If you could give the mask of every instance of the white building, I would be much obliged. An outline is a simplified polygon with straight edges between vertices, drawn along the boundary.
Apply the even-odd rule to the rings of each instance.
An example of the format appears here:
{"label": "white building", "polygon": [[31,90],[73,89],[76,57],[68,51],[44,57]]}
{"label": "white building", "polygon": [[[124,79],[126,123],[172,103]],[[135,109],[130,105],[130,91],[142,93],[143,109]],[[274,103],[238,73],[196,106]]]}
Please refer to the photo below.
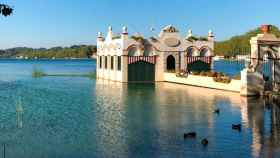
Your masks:
{"label": "white building", "polygon": [[157,37],[145,38],[139,34],[129,36],[126,27],[123,27],[121,35],[114,35],[111,26],[109,29],[106,38],[103,38],[101,32],[98,33],[97,42],[97,64],[96,69],[98,78],[115,81],[124,82],[144,82],[165,81],[164,76],[165,71],[166,72],[194,71],[209,70],[212,68],[212,56],[214,56],[214,37],[212,31],[209,31],[208,36],[203,38],[203,37],[198,38],[193,36],[190,29],[185,37],[181,37],[178,30],[170,25],[163,28]]}

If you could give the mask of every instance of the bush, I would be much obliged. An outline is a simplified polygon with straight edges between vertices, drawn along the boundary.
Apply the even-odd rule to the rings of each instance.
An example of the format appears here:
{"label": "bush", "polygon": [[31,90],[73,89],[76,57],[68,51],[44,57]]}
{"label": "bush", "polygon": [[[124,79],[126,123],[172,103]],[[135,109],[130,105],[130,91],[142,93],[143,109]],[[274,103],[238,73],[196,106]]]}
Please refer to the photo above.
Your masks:
{"label": "bush", "polygon": [[200,74],[200,76],[207,76],[207,72],[203,71],[201,71]]}
{"label": "bush", "polygon": [[194,75],[200,75],[200,72],[197,72],[195,71],[190,74]]}
{"label": "bush", "polygon": [[227,84],[231,82],[231,81],[230,77],[226,76],[216,76],[218,77],[214,77],[213,80],[216,82],[227,83]]}
{"label": "bush", "polygon": [[188,75],[188,73],[186,71],[182,70],[181,69],[179,73],[176,73],[176,76],[179,77],[187,77]]}
{"label": "bush", "polygon": [[217,77],[217,72],[214,72],[208,71],[207,74],[208,77]]}
{"label": "bush", "polygon": [[168,73],[175,73],[175,70],[167,70]]}

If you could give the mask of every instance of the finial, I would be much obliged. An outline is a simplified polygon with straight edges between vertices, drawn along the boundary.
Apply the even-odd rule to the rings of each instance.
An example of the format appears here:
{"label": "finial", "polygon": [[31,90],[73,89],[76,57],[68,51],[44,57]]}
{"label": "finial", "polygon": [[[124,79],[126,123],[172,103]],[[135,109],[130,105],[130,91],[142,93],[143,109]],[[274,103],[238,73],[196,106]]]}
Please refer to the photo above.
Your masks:
{"label": "finial", "polygon": [[128,32],[127,31],[127,27],[125,26],[123,26],[122,31],[123,34],[127,34]]}
{"label": "finial", "polygon": [[100,32],[98,32],[98,38],[101,38],[102,37],[102,33]]}
{"label": "finial", "polygon": [[112,31],[112,26],[109,26],[108,29],[108,31]]}
{"label": "finial", "polygon": [[192,37],[192,30],[190,28],[188,31],[188,36],[187,34],[188,39],[190,37]]}
{"label": "finial", "polygon": [[214,35],[213,36],[213,31],[211,30],[209,30],[208,35],[208,37],[213,37]]}

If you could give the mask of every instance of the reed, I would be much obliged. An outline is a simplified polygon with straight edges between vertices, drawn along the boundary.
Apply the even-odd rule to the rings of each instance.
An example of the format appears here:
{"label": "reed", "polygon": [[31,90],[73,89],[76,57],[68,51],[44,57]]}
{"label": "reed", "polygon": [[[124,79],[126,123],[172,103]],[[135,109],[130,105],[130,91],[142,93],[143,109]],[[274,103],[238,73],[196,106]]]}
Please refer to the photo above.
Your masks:
{"label": "reed", "polygon": [[36,66],[33,67],[32,76],[34,78],[39,78],[47,75],[48,74],[44,73],[44,71]]}

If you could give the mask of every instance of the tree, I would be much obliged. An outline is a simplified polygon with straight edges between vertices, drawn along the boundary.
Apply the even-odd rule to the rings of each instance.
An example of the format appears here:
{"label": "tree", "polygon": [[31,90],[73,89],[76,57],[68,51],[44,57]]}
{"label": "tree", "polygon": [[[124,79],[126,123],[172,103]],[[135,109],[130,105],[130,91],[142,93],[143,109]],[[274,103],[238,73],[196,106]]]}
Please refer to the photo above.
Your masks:
{"label": "tree", "polygon": [[12,8],[9,6],[5,4],[0,4],[0,15],[2,15],[6,17],[7,16],[11,15],[13,12],[13,8]]}

